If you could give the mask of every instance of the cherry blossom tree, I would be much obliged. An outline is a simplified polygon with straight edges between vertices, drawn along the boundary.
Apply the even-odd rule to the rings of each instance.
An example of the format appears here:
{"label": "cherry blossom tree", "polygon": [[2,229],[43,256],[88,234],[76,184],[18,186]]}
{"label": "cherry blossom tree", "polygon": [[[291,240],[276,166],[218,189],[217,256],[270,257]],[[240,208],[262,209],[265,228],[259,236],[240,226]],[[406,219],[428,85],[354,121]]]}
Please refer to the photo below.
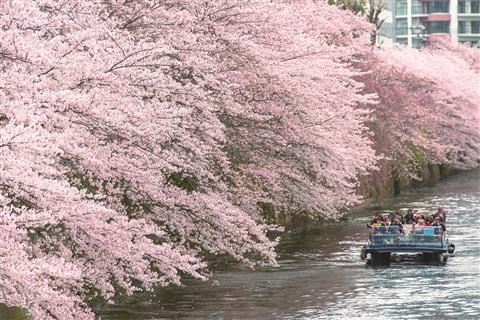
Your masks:
{"label": "cherry blossom tree", "polygon": [[[369,112],[355,107],[360,103],[365,104],[372,103],[372,96],[359,94],[363,85],[351,78],[358,73],[350,66],[355,54],[367,47],[369,26],[349,12],[343,12],[322,2],[296,1],[287,6],[270,4],[267,13],[273,10],[274,14],[256,19],[267,22],[257,29],[255,34],[235,35],[235,39],[242,38],[242,43],[231,41],[254,53],[252,61],[243,60],[237,64],[242,65],[244,74],[251,70],[248,85],[238,86],[243,89],[234,93],[236,98],[254,109],[252,114],[229,114],[224,117],[228,133],[227,150],[234,166],[252,190],[258,189],[263,200],[290,211],[305,211],[325,217],[336,216],[341,209],[358,202],[360,198],[354,192],[358,175],[371,171],[377,158],[372,151],[370,138],[363,123]],[[329,16],[339,16],[334,21],[324,18]]]}
{"label": "cherry blossom tree", "polygon": [[[403,139],[399,147],[410,141],[450,161],[473,165],[475,154],[457,156],[468,145],[479,146],[471,127],[467,133],[451,135],[457,128],[466,129],[463,120],[473,121],[465,112],[475,106],[467,87],[438,96],[433,93],[460,81],[454,77],[423,77],[422,65],[414,62],[416,55],[444,59],[437,51],[413,53],[399,63],[405,70],[389,64],[378,52],[367,76],[361,57],[370,54],[369,35],[373,27],[352,14],[320,1],[216,0],[120,1],[58,0],[0,1],[0,303],[25,308],[37,319],[94,319],[87,303],[97,296],[110,302],[116,293],[127,293],[180,283],[184,276],[205,280],[209,274],[206,255],[227,255],[248,265],[275,264],[276,226],[265,222],[258,204],[266,203],[291,212],[308,212],[315,216],[335,217],[344,209],[361,200],[355,192],[359,176],[374,170],[379,156],[374,152],[371,132],[365,123],[387,115],[394,133]],[[387,111],[386,97],[405,98],[418,78],[422,80],[417,96],[435,107],[422,110],[412,97],[402,108],[409,114],[407,133],[397,123],[401,113]],[[477,65],[471,53],[461,50],[444,58],[454,65],[460,53],[472,65]],[[395,71],[390,78],[382,78],[380,70],[386,66]],[[419,121],[433,110],[442,110],[441,116]],[[456,124],[447,120],[450,115],[459,116]],[[457,106],[456,98],[468,103]],[[379,95],[380,104],[373,108]],[[396,93],[397,82],[402,91]]]}
{"label": "cherry blossom tree", "polygon": [[480,159],[479,105],[480,93],[476,89],[479,77],[478,61],[479,53],[477,49],[443,43],[439,43],[432,47],[421,50],[399,47],[377,51],[364,60],[363,68],[371,72],[362,76],[368,92],[374,92],[378,94],[380,102],[374,109],[375,119],[370,126],[377,135],[376,143],[378,149],[394,160],[396,173],[418,179],[417,173],[420,165],[430,164],[446,164],[459,169],[468,169],[478,166]]}
{"label": "cherry blossom tree", "polygon": [[374,28],[371,29],[371,45],[375,45],[377,41],[377,35],[379,30],[382,26],[386,19],[383,14],[385,10],[385,3],[381,0],[367,0],[369,1],[361,0],[328,0],[328,4],[334,5],[344,10],[348,10],[354,13],[355,15],[364,16],[367,21],[372,24]]}
{"label": "cherry blossom tree", "polygon": [[42,0],[0,2],[1,123],[0,128],[0,206],[1,210],[0,303],[26,308],[37,319],[90,319],[95,317],[86,305],[91,297],[101,296],[108,300],[118,291],[127,293],[180,282],[183,275],[204,279],[207,275],[203,254],[226,254],[247,264],[264,263],[275,264],[274,240],[267,233],[277,228],[263,223],[255,205],[260,201],[279,201],[286,206],[308,208],[328,217],[359,199],[353,192],[357,175],[372,167],[375,159],[363,122],[367,112],[352,107],[358,102],[369,102],[371,97],[360,94],[361,84],[351,79],[349,60],[362,42],[361,33],[368,27],[353,16],[319,2],[221,1],[64,1]]}

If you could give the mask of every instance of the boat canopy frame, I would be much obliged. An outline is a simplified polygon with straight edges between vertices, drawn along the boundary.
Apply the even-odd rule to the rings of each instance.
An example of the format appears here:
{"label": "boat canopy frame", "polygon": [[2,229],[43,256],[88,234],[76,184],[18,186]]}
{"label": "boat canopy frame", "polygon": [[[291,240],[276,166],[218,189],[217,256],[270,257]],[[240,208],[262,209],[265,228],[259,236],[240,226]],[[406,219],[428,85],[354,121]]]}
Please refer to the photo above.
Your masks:
{"label": "boat canopy frame", "polygon": [[396,225],[384,226],[371,227],[369,239],[365,249],[365,253],[380,253],[403,252],[443,253],[448,252],[448,240],[445,233],[440,226],[421,226],[405,225],[401,227]]}

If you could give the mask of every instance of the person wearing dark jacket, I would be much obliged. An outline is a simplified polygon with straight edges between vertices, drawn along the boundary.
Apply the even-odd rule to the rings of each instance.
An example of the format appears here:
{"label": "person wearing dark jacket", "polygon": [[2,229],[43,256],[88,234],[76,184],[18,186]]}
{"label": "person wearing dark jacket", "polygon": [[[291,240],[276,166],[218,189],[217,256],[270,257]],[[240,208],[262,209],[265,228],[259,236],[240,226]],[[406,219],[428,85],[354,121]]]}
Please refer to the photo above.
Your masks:
{"label": "person wearing dark jacket", "polygon": [[434,213],[435,217],[440,217],[442,218],[442,222],[445,223],[446,223],[446,212],[442,207],[438,207],[436,212],[435,215]]}
{"label": "person wearing dark jacket", "polygon": [[440,226],[443,233],[444,232],[446,231],[446,227],[441,217],[438,216],[435,218],[435,222],[431,225],[434,226]]}
{"label": "person wearing dark jacket", "polygon": [[408,209],[408,210],[404,217],[404,223],[407,224],[413,224],[415,222],[413,216],[413,211],[412,209]]}

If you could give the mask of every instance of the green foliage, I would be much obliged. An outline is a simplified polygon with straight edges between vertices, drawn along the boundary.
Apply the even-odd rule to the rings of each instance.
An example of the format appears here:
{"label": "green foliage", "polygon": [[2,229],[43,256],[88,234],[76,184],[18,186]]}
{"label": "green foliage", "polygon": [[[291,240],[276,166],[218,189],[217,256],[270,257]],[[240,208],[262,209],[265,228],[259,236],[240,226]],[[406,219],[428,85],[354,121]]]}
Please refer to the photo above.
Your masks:
{"label": "green foliage", "polygon": [[21,320],[32,320],[32,317],[28,314],[27,310],[21,308],[15,307],[10,307],[3,304],[0,304],[0,319]]}
{"label": "green foliage", "polygon": [[419,128],[418,131],[420,136],[426,139],[431,139],[433,137],[431,133],[426,130],[422,128]]}
{"label": "green foliage", "polygon": [[86,174],[79,172],[74,171],[67,173],[68,180],[71,184],[81,190],[84,190],[88,193],[94,195],[100,191],[106,194],[110,194],[114,190],[109,190],[109,188],[120,189],[123,194],[119,200],[125,209],[129,218],[134,218],[139,216],[140,206],[136,203],[133,200],[128,194],[129,188],[127,184],[123,181],[116,181],[110,185],[108,180],[103,180],[101,183],[101,187],[94,185],[95,179],[91,180]]}
{"label": "green foliage", "polygon": [[167,184],[175,186],[190,193],[197,190],[198,185],[198,181],[195,177],[191,176],[188,175],[183,172],[174,172],[167,174],[166,178],[167,180]]}
{"label": "green foliage", "polygon": [[368,5],[366,0],[328,0],[329,5],[334,5],[342,9],[352,11],[356,15],[364,16],[367,21],[375,26],[375,30],[371,33],[371,44],[375,45],[376,41],[377,33],[380,28],[384,23],[385,19],[380,18],[381,13],[385,10],[385,5],[383,0],[368,0]]}
{"label": "green foliage", "polygon": [[424,163],[425,159],[425,154],[423,150],[415,146],[409,146],[408,149],[410,152],[414,160],[417,165],[421,165]]}
{"label": "green foliage", "polygon": [[407,148],[411,156],[410,163],[410,169],[411,173],[416,172],[418,175],[416,179],[422,180],[421,179],[420,177],[422,168],[426,163],[426,155],[424,151],[418,147],[411,145],[412,146],[407,146]]}
{"label": "green foliage", "polygon": [[337,6],[338,7],[344,10],[349,10],[356,14],[357,15],[364,15],[367,9],[366,3],[365,0],[328,0],[328,4]]}
{"label": "green foliage", "polygon": [[257,204],[260,212],[266,223],[268,223],[272,224],[277,223],[276,218],[276,209],[274,205],[270,203],[260,202]]}
{"label": "green foliage", "polygon": [[[121,190],[120,202],[125,209],[129,218],[137,218],[143,212],[149,211],[148,205],[145,205],[134,200],[129,194],[130,189],[128,185],[125,181],[118,181],[112,182],[105,180],[97,180],[90,178],[87,174],[76,171],[72,171],[67,174],[68,181],[74,186],[81,190],[84,190],[88,193],[94,195],[100,192],[107,194],[111,194],[113,190],[108,190],[112,188]],[[198,182],[196,178],[188,175],[183,172],[174,172],[166,174],[167,184],[175,186],[190,193],[197,190]],[[101,181],[101,188],[97,183]]]}
{"label": "green foliage", "polygon": [[56,255],[58,254],[60,246],[57,242],[50,240],[55,239],[60,239],[65,232],[65,227],[61,222],[56,224],[46,224],[42,226],[32,227],[25,227],[27,237],[28,237],[32,244],[34,244],[40,248],[46,253],[50,253]]}
{"label": "green foliage", "polygon": [[121,201],[121,203],[125,209],[129,218],[134,218],[138,216],[139,215],[140,207],[125,193],[122,198]]}
{"label": "green foliage", "polygon": [[88,193],[93,195],[97,193],[97,189],[86,175],[82,173],[74,171],[73,171],[66,174],[69,181],[71,185],[75,186],[79,189],[85,190]]}

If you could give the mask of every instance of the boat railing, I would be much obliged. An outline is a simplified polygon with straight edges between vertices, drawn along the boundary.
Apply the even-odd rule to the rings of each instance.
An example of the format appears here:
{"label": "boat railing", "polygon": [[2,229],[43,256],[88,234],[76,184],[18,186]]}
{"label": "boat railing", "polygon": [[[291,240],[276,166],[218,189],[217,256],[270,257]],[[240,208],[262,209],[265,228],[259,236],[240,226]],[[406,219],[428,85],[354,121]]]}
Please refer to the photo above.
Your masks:
{"label": "boat railing", "polygon": [[410,247],[423,246],[435,246],[442,247],[444,244],[444,234],[442,231],[441,227],[435,226],[423,226],[403,225],[402,227],[394,225],[396,226],[379,226],[371,228],[370,239],[370,246],[406,246]]}

